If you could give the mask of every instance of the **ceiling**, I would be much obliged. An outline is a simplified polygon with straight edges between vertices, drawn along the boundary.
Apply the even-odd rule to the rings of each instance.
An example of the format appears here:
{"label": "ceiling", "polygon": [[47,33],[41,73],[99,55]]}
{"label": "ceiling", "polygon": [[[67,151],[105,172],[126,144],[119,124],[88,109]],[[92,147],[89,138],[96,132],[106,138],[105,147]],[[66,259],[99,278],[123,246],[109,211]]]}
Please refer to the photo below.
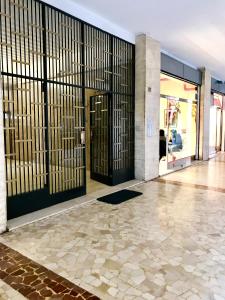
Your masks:
{"label": "ceiling", "polygon": [[103,0],[72,0],[76,3],[134,34],[142,33],[146,33],[161,42],[161,48],[165,51],[179,59],[195,67],[207,67],[217,79],[225,80],[225,0],[173,0],[169,1],[165,0],[115,0],[111,1]]}

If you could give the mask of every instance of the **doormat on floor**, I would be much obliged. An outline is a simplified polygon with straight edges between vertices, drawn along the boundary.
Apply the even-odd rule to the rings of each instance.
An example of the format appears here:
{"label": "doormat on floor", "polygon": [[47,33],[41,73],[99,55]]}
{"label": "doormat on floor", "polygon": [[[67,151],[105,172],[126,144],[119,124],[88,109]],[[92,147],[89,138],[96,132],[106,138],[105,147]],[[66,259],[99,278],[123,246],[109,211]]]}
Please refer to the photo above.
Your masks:
{"label": "doormat on floor", "polygon": [[105,196],[97,198],[97,200],[110,204],[116,205],[131,199],[136,197],[142,195],[142,193],[135,191],[125,189],[123,190],[109,194]]}

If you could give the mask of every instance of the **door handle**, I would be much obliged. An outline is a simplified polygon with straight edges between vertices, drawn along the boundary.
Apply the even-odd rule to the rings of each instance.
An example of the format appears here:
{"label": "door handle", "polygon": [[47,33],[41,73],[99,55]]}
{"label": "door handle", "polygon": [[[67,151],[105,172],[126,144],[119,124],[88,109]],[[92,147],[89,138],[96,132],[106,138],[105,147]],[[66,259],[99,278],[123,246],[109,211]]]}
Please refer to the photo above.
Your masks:
{"label": "door handle", "polygon": [[81,135],[80,140],[82,145],[85,145],[86,143],[86,137],[85,139],[86,136],[85,131],[81,131]]}

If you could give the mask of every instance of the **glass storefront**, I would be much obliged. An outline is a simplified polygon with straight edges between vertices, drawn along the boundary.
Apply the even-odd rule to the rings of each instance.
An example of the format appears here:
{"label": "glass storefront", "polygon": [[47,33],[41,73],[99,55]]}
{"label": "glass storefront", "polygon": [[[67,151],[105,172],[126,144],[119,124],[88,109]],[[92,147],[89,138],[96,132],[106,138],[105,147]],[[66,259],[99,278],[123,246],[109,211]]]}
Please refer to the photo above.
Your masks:
{"label": "glass storefront", "polygon": [[[170,170],[186,165],[187,161],[191,161],[191,158],[196,156],[197,136],[197,127],[198,105],[197,98],[198,100],[198,90],[197,86],[164,74],[162,72],[160,80],[160,91],[161,95],[160,100],[160,164],[160,175],[167,173]],[[166,146],[163,148],[163,139]]]}
{"label": "glass storefront", "polygon": [[219,94],[213,93],[212,96],[211,100],[210,115],[210,122],[209,143],[209,155],[212,156],[216,154],[217,152],[221,150],[222,136],[222,114],[223,100],[223,96]]}

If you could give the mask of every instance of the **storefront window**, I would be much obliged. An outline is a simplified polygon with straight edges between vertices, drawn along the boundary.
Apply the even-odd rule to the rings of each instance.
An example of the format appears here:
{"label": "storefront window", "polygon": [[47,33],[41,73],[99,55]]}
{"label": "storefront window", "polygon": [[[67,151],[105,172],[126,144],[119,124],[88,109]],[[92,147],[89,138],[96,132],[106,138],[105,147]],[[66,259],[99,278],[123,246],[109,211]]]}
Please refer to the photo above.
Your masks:
{"label": "storefront window", "polygon": [[215,154],[216,152],[221,150],[222,130],[222,115],[223,97],[222,95],[214,93],[212,96],[211,100],[210,115],[210,125],[209,144],[209,155],[211,156]]}
{"label": "storefront window", "polygon": [[165,173],[167,169],[172,169],[175,167],[183,164],[182,160],[196,155],[197,128],[197,88],[196,86],[163,74],[161,74],[161,89],[160,112],[160,129],[164,131],[166,138],[166,142],[167,144],[165,157],[160,160],[160,164],[164,166],[161,173]]}

